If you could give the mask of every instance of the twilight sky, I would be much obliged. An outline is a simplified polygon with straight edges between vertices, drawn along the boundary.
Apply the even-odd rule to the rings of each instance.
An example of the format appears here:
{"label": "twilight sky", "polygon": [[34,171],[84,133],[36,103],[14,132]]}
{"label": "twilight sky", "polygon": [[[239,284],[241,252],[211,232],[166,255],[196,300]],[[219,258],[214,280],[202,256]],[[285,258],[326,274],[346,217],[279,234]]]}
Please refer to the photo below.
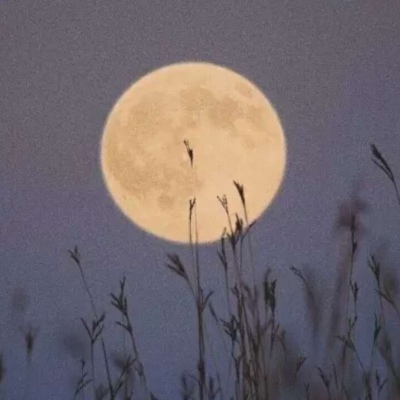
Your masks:
{"label": "twilight sky", "polygon": [[[108,294],[118,289],[118,280],[126,274],[137,340],[151,388],[160,399],[177,399],[180,373],[195,369],[195,310],[186,286],[165,268],[166,252],[177,252],[186,258],[189,249],[157,239],[136,228],[115,207],[103,184],[99,163],[99,145],[106,116],[120,94],[135,80],[155,68],[181,61],[205,61],[224,65],[248,77],[266,94],[279,113],[287,139],[288,163],[283,185],[274,202],[255,227],[253,240],[260,279],[269,265],[278,279],[279,316],[289,335],[292,327],[305,332],[293,338],[306,354],[310,351],[302,293],[298,280],[289,272],[289,265],[310,266],[322,286],[331,289],[341,254],[342,237],[333,230],[340,203],[350,198],[354,184],[360,186],[360,196],[371,206],[364,219],[365,237],[360,249],[356,272],[362,292],[373,285],[366,267],[367,252],[385,249],[383,256],[388,264],[399,252],[391,244],[398,240],[399,215],[391,186],[371,161],[369,143],[373,141],[389,159],[394,171],[400,171],[400,161],[397,150],[400,144],[400,66],[400,2],[396,0],[329,0],[276,0],[230,1],[126,0],[112,1],[51,0],[0,0],[0,270],[0,345],[7,371],[0,393],[6,399],[70,399],[79,364],[81,346],[74,335],[85,336],[79,318],[90,318],[90,306],[77,269],[66,251],[78,244],[87,277],[99,309],[110,310]],[[201,253],[207,287],[218,290],[222,281],[221,268],[217,265],[216,246],[204,246]],[[40,328],[30,368],[26,365],[20,327],[30,323]],[[110,346],[121,339],[110,312],[106,324]],[[373,302],[365,296],[363,310],[367,310]]]}

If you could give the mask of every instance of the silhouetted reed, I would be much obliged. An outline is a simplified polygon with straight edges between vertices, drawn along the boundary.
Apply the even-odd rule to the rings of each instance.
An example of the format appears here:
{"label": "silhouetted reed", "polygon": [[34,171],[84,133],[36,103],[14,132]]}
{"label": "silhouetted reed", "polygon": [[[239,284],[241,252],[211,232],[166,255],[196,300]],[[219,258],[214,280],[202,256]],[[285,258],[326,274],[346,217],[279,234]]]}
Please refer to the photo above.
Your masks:
{"label": "silhouetted reed", "polygon": [[398,204],[400,205],[400,195],[395,177],[393,172],[389,164],[374,144],[370,144],[371,149],[373,158],[372,159],[375,164],[376,165],[383,171],[392,183],[393,187],[394,187]]}

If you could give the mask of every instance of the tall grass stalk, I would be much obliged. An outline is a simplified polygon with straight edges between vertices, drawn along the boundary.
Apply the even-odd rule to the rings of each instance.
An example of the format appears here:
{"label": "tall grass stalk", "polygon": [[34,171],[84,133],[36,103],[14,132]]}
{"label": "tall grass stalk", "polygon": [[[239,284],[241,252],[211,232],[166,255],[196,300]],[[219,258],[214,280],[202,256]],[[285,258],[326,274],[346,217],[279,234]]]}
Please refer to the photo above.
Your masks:
{"label": "tall grass stalk", "polygon": [[[96,320],[99,321],[99,315],[96,308],[93,297],[91,293],[85,277],[81,263],[81,256],[76,245],[72,252],[70,249],[69,252],[71,257],[77,265],[80,272],[83,283],[91,303],[92,310]],[[109,392],[110,392],[111,400],[114,400],[115,395],[114,394],[114,388],[113,388],[111,375],[108,356],[107,355],[106,348],[102,332],[100,332],[100,337],[103,356],[106,372],[108,384]]]}
{"label": "tall grass stalk", "polygon": [[[205,300],[201,286],[201,279],[199,255],[198,228],[198,217],[196,200],[197,202],[196,177],[194,159],[194,154],[193,150],[190,146],[189,142],[185,139],[184,143],[189,157],[191,170],[193,198],[190,202],[189,225],[189,233],[190,245],[193,261],[193,252],[194,254],[194,265],[196,284],[196,305],[197,317],[198,339],[198,348],[199,358],[198,362],[199,384],[199,396],[200,400],[205,400],[206,382],[205,347],[203,319],[203,313],[205,305],[203,303]],[[192,214],[194,210],[194,226],[195,240],[193,244],[192,225]]]}

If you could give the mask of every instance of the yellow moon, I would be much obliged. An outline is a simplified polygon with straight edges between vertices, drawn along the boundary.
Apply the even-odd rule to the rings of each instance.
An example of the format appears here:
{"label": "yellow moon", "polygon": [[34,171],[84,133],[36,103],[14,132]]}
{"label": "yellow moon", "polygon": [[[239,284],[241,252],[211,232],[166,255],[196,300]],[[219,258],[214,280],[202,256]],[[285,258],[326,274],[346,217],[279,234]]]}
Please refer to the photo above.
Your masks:
{"label": "yellow moon", "polygon": [[[146,231],[161,238],[186,244],[189,240],[189,199],[196,198],[199,243],[213,242],[220,238],[224,227],[228,226],[226,214],[216,196],[226,195],[233,222],[235,213],[243,217],[242,204],[233,180],[244,186],[249,222],[258,218],[272,202],[281,184],[284,175],[286,162],[286,141],[279,117],[269,101],[254,84],[239,74],[227,68],[208,63],[190,62],[175,64],[158,69],[142,77],[126,90],[113,107],[106,121],[101,143],[101,164],[104,181],[114,201],[127,218]],[[193,169],[183,141],[188,141],[193,153]]]}

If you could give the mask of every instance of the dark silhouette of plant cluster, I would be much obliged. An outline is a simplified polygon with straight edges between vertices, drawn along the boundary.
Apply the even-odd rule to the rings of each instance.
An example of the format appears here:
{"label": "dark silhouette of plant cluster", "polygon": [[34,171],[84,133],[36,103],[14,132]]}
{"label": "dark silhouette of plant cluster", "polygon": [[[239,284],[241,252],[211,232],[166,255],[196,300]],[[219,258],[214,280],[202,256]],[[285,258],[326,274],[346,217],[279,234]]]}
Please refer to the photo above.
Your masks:
{"label": "dark silhouette of plant cluster", "polygon": [[[282,312],[278,296],[278,280],[273,278],[273,273],[269,268],[265,273],[263,281],[256,285],[254,274],[255,269],[251,236],[254,223],[249,223],[245,189],[239,182],[233,182],[241,201],[243,218],[236,213],[232,215],[226,195],[216,197],[227,219],[227,226],[221,236],[217,253],[219,266],[224,279],[224,294],[227,306],[224,315],[219,315],[213,305],[213,293],[202,286],[196,198],[195,152],[185,140],[193,181],[193,197],[189,202],[188,234],[189,238],[189,263],[176,253],[167,254],[166,267],[188,287],[196,310],[198,354],[198,361],[193,373],[181,375],[181,400],[271,400],[280,399],[329,400],[385,400],[400,399],[400,376],[398,326],[393,316],[400,322],[400,311],[397,296],[397,287],[376,254],[370,254],[367,260],[360,260],[359,246],[363,231],[362,218],[368,207],[357,195],[348,203],[341,205],[336,227],[347,237],[347,252],[343,259],[331,294],[332,302],[330,309],[322,309],[321,297],[328,293],[321,288],[314,274],[309,270],[292,265],[288,267],[302,286],[314,342],[320,341],[324,343],[323,353],[310,357],[300,353],[289,339],[279,317]],[[90,360],[81,360],[79,377],[72,398],[83,399],[88,396],[93,400],[158,400],[149,388],[144,366],[140,358],[129,310],[125,278],[120,281],[119,292],[110,294],[110,302],[121,318],[115,323],[129,341],[130,347],[123,356],[113,357],[117,370],[112,368],[104,337],[105,313],[99,314],[85,276],[79,251],[77,247],[68,252],[79,270],[93,313],[93,321],[80,320],[90,345]],[[355,278],[354,271],[356,264],[365,264],[374,280],[377,309],[373,314],[371,329],[361,335],[358,329],[360,296],[364,292]],[[228,371],[219,371],[207,333],[208,324],[215,324],[225,344],[229,365]],[[390,165],[374,144],[371,144],[372,160],[392,183],[399,206],[400,198],[396,180]],[[100,382],[95,355],[99,347],[105,371],[106,382]],[[31,357],[35,336],[31,329],[24,333],[27,355]],[[370,350],[366,356],[359,346],[365,335],[369,336]],[[6,373],[2,354],[0,354],[0,385]],[[246,278],[250,272],[251,283]]]}

